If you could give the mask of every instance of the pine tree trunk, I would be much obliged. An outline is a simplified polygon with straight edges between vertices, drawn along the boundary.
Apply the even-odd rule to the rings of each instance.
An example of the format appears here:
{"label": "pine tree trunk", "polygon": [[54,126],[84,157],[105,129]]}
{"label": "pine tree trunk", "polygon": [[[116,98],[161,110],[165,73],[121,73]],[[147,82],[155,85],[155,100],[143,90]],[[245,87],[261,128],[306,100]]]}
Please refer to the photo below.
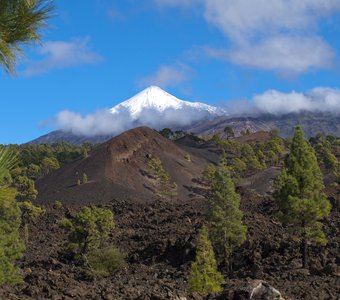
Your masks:
{"label": "pine tree trunk", "polygon": [[308,248],[307,239],[305,238],[302,239],[301,249],[303,268],[308,268]]}
{"label": "pine tree trunk", "polygon": [[231,254],[229,258],[229,271],[230,273],[233,272],[233,255]]}

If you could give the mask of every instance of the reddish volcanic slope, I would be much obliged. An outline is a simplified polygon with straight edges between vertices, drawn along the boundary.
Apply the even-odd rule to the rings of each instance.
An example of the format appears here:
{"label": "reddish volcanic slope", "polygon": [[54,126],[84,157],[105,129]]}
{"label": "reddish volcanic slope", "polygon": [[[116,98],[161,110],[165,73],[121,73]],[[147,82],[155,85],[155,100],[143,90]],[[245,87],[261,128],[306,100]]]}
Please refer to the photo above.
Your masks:
{"label": "reddish volcanic slope", "polygon": [[[194,192],[201,188],[197,182],[208,161],[202,157],[195,156],[191,152],[189,160],[186,151],[181,149],[172,142],[162,136],[152,129],[145,127],[141,127],[127,131],[96,148],[87,158],[81,159],[67,165],[48,176],[37,182],[37,188],[39,192],[38,203],[59,201],[82,204],[93,203],[93,204],[104,203],[115,199],[139,201],[144,202],[158,198],[160,188],[159,183],[147,166],[151,158],[157,158],[161,160],[165,170],[170,174],[171,180],[177,184],[178,199],[182,200],[197,196]],[[81,180],[84,173],[88,176],[88,183],[77,186],[77,179]]]}

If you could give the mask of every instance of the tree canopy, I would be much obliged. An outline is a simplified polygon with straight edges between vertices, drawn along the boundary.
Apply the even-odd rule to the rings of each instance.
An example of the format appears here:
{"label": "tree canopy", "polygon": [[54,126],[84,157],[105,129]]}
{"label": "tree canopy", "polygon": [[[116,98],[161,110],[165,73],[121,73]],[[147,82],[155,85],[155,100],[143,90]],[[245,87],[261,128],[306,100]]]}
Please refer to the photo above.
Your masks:
{"label": "tree canopy", "polygon": [[0,64],[7,73],[13,73],[19,55],[23,52],[22,47],[29,43],[39,42],[41,38],[41,29],[46,26],[46,21],[50,18],[53,8],[51,0],[0,0]]}
{"label": "tree canopy", "polygon": [[244,215],[240,209],[240,196],[235,192],[235,188],[228,169],[224,164],[221,164],[215,171],[212,181],[212,195],[209,200],[210,206],[208,217],[209,231],[211,240],[213,244],[218,260],[227,264],[231,267],[231,263],[230,258],[234,247],[239,246],[246,240],[246,235],[247,229],[242,220]]}
{"label": "tree canopy", "polygon": [[213,248],[209,239],[208,229],[205,225],[201,230],[198,237],[196,252],[196,257],[194,262],[192,263],[189,276],[189,285],[191,290],[205,294],[212,292],[217,292],[221,291],[221,285],[224,281],[223,276],[218,272],[217,268],[217,264],[214,253]]}
{"label": "tree canopy", "polygon": [[279,207],[281,220],[285,223],[293,225],[296,231],[301,235],[302,240],[303,262],[305,267],[307,264],[307,242],[312,241],[322,245],[327,244],[327,239],[322,229],[322,221],[330,212],[331,206],[326,196],[322,191],[324,187],[323,182],[323,177],[319,167],[315,153],[310,144],[304,139],[304,135],[301,127],[295,127],[294,136],[290,145],[290,152],[285,162],[282,173],[276,182],[276,191],[274,196]]}

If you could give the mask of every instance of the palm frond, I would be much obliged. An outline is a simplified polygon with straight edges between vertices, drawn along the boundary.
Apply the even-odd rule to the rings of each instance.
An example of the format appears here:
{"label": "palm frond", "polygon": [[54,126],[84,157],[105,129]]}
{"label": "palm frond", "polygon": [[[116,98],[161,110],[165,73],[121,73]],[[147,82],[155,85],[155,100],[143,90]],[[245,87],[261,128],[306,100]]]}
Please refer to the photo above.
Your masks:
{"label": "palm frond", "polygon": [[0,0],[0,63],[7,73],[12,74],[14,70],[15,63],[22,52],[22,46],[29,43],[39,42],[41,38],[41,29],[45,28],[47,24],[47,20],[51,18],[53,9],[54,9],[52,0]]}

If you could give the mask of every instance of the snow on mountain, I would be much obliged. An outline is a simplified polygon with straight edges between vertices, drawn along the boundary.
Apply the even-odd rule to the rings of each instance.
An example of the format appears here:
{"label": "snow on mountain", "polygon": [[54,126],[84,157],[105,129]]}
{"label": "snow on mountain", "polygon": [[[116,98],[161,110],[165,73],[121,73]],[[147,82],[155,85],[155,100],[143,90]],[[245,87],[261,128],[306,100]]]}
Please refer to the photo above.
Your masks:
{"label": "snow on mountain", "polygon": [[104,136],[113,136],[132,128],[140,126],[147,126],[156,129],[161,129],[167,127],[174,129],[185,129],[201,121],[209,120],[217,116],[226,113],[218,108],[205,104],[196,102],[189,102],[178,99],[158,87],[153,86],[144,90],[126,101],[121,103],[110,109],[101,110],[84,116],[78,113],[66,110],[61,112],[57,115],[55,123],[57,128],[65,132],[69,132],[77,136],[85,136],[89,137]]}
{"label": "snow on mountain", "polygon": [[156,86],[152,86],[147,88],[131,98],[124,102],[114,107],[110,110],[112,114],[118,114],[122,112],[129,112],[130,116],[135,120],[139,119],[141,116],[143,119],[143,112],[153,110],[156,112],[161,113],[166,113],[167,110],[172,110],[176,111],[183,110],[188,110],[196,111],[199,113],[204,113],[208,116],[210,115],[214,116],[221,114],[221,111],[217,108],[203,103],[195,102],[190,102],[181,100],[166,92],[160,88]]}

